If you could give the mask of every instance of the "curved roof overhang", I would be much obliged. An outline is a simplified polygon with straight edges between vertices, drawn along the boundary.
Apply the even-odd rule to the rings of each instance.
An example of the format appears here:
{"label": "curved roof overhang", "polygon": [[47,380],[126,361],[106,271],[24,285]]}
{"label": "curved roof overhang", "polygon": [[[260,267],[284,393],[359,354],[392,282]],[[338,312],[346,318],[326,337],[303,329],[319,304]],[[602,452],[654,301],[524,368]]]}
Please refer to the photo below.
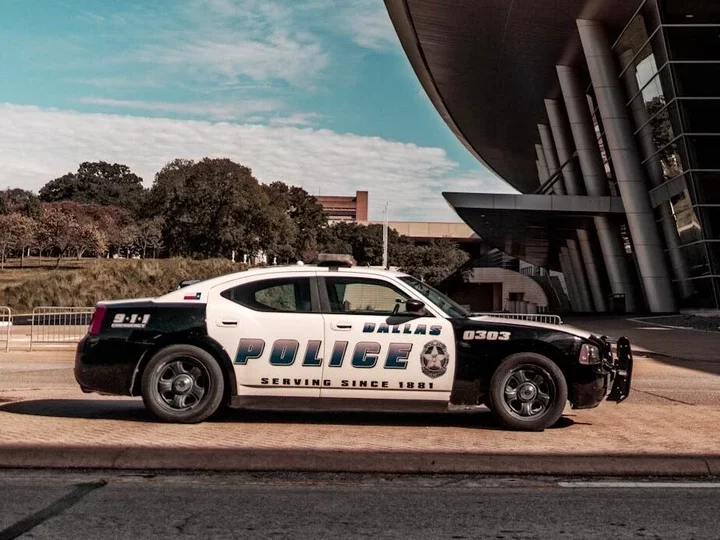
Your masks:
{"label": "curved roof overhang", "polygon": [[612,38],[619,33],[641,4],[641,0],[522,0],[385,0],[388,11],[404,49],[424,89],[446,123],[468,150],[488,168],[521,192],[531,194],[538,186],[534,144],[539,141],[536,124],[546,122],[543,98],[559,98],[555,65],[584,65],[575,21],[580,18],[597,20],[606,23]]}
{"label": "curved roof overhang", "polygon": [[561,271],[559,257],[560,251],[568,239],[577,239],[576,230],[594,228],[593,217],[606,216],[611,219],[624,215],[624,208],[620,197],[561,196],[553,195],[516,195],[444,192],[443,196],[453,207],[461,218],[476,231],[482,231],[483,241],[505,253],[529,263],[553,270]]}

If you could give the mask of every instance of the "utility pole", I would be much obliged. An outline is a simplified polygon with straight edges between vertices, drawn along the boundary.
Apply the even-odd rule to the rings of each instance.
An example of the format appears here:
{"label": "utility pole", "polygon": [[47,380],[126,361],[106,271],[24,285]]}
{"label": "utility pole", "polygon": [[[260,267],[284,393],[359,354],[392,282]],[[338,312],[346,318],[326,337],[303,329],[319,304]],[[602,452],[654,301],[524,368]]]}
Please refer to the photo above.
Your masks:
{"label": "utility pole", "polygon": [[390,202],[386,201],[385,206],[385,216],[383,228],[383,269],[389,269],[388,258],[388,242],[389,238],[388,229],[388,221],[389,203]]}

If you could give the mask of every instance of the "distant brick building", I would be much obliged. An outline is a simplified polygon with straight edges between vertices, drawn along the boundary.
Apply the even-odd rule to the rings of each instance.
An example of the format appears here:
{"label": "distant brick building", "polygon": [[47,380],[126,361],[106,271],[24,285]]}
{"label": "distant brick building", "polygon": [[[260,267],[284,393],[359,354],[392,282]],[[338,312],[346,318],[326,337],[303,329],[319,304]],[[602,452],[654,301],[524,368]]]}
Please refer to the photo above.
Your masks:
{"label": "distant brick building", "polygon": [[316,199],[324,208],[330,222],[347,221],[368,221],[368,191],[357,191],[355,196],[317,196]]}

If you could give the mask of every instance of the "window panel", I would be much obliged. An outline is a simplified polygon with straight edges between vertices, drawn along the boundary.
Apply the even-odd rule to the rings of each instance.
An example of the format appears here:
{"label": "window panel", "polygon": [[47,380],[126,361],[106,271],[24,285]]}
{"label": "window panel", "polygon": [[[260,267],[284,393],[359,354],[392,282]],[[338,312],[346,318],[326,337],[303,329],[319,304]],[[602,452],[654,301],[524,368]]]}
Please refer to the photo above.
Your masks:
{"label": "window panel", "polygon": [[669,55],[672,60],[720,60],[720,28],[714,27],[691,26],[689,27],[667,27],[663,29],[667,42]]}
{"label": "window panel", "polygon": [[696,277],[707,276],[711,274],[705,243],[700,242],[690,245],[681,247],[681,253],[686,259],[691,277]]}
{"label": "window panel", "polygon": [[720,134],[716,135],[691,135],[685,136],[686,141],[690,155],[693,169],[720,169]]}
{"label": "window panel", "polygon": [[[720,204],[720,171],[715,172],[693,172],[694,184],[696,195],[695,200],[696,204]],[[720,215],[720,208],[715,208],[714,212]]]}
{"label": "window panel", "polygon": [[704,63],[702,64],[672,64],[672,68],[675,74],[678,95],[682,97],[720,97],[720,63]]}
{"label": "window panel", "polygon": [[675,24],[704,24],[702,23],[716,24],[720,23],[720,4],[715,0],[693,0],[691,3],[686,0],[660,0],[659,5],[664,23]]}
{"label": "window panel", "polygon": [[224,291],[220,294],[227,299],[256,311],[271,312],[311,312],[312,308],[310,288],[310,280],[306,278],[283,278],[258,281],[245,284]]}
{"label": "window panel", "polygon": [[332,313],[360,314],[369,315],[384,315],[405,314],[405,301],[410,297],[390,284],[382,281],[360,278],[325,278],[328,296]]}
{"label": "window panel", "polygon": [[682,116],[686,132],[705,133],[711,133],[720,132],[720,97],[717,99],[695,100],[684,99],[677,102]]}

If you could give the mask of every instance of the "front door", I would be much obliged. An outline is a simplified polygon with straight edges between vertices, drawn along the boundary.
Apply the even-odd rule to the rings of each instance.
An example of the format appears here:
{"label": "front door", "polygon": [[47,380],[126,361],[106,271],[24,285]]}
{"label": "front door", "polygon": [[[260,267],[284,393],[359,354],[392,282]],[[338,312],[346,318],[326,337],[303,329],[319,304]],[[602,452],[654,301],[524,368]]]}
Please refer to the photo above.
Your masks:
{"label": "front door", "polygon": [[344,272],[339,275],[325,275],[319,282],[325,329],[325,358],[321,398],[398,399],[432,401],[448,401],[452,387],[456,360],[454,332],[450,321],[429,312],[422,316],[406,313],[405,302],[408,298],[417,297],[397,284],[379,277],[353,276]]}
{"label": "front door", "polygon": [[322,380],[322,367],[323,317],[319,312],[317,299],[312,287],[310,276],[285,277],[276,274],[263,276],[255,280],[221,285],[212,290],[208,299],[207,320],[208,334],[225,348],[233,361],[238,387],[238,396],[268,396],[319,397]]}

